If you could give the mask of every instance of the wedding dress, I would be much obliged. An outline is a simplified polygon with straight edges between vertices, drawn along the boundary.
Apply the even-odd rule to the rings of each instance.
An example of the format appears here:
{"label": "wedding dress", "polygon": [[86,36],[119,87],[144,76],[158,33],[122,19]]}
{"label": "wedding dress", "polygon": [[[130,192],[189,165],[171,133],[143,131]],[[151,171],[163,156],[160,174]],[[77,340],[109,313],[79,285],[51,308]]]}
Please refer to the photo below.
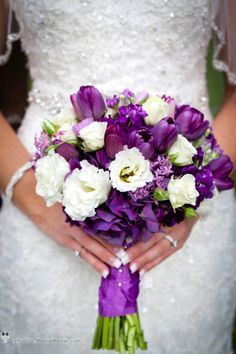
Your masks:
{"label": "wedding dress", "polygon": [[[149,0],[145,1],[111,0],[96,1],[92,0],[17,0],[12,3],[20,26],[22,46],[28,57],[28,63],[34,86],[29,94],[30,102],[18,134],[19,138],[29,151],[33,150],[34,133],[39,132],[42,119],[51,119],[60,106],[60,102],[68,102],[69,94],[76,92],[81,85],[92,84],[106,94],[128,87],[135,92],[146,88],[151,94],[155,93],[172,95],[180,102],[188,102],[203,111],[207,118],[212,119],[209,109],[205,73],[207,48],[211,34],[210,6],[216,0]],[[43,233],[20,211],[5,199],[0,214],[0,250],[1,286],[0,329],[10,333],[10,339],[7,344],[0,341],[0,352],[6,354],[83,354],[92,353],[91,344],[97,313],[97,293],[100,277],[88,264],[74,256],[73,252],[58,245]],[[212,203],[210,214],[198,222],[184,248],[151,271],[142,284],[139,302],[140,313],[149,347],[147,354],[231,354],[231,332],[236,300],[236,290],[234,262],[236,258],[235,221],[235,209],[233,191],[225,191]]]}

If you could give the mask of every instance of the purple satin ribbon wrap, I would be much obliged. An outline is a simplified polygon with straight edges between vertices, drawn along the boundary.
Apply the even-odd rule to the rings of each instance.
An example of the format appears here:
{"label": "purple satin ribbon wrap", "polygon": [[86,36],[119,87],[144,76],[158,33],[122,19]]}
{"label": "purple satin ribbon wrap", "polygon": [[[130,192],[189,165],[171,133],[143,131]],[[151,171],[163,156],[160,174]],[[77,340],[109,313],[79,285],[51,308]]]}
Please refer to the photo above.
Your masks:
{"label": "purple satin ribbon wrap", "polygon": [[131,273],[128,265],[121,265],[120,269],[113,268],[115,267],[110,267],[110,272],[107,278],[101,278],[101,284],[99,288],[99,312],[100,316],[107,317],[120,316],[124,316],[128,314],[132,314],[137,312],[137,299],[139,292],[139,283],[140,281],[139,272]]}

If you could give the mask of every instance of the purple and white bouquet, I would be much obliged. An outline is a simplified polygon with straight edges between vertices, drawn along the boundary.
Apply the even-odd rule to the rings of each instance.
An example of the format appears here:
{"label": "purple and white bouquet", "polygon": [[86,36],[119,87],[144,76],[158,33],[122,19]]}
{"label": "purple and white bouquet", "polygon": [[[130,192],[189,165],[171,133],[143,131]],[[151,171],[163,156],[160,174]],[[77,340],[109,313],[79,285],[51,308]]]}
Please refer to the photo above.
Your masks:
{"label": "purple and white bouquet", "polygon": [[[45,120],[42,125],[43,130],[40,135],[35,137],[36,150],[32,158],[37,182],[36,192],[45,199],[47,207],[60,202],[68,222],[81,228],[92,237],[96,235],[115,245],[127,248],[141,240],[145,241],[151,238],[154,233],[163,232],[162,226],[172,226],[190,217],[196,217],[198,208],[204,200],[212,198],[216,189],[220,191],[232,188],[233,183],[229,176],[233,166],[228,156],[223,154],[213,134],[209,123],[201,112],[191,106],[177,104],[173,98],[165,96],[151,96],[146,92],[135,94],[128,89],[111,97],[104,97],[94,86],[81,86],[78,92],[70,96],[72,106],[64,108],[53,121]],[[106,278],[102,278],[99,290],[99,314],[93,344],[94,349],[108,349],[123,352],[135,353],[136,348],[146,349],[147,345],[140,322],[137,305],[137,299],[139,292],[139,272],[132,273],[127,265],[123,265],[118,269],[110,267],[110,273]]]}

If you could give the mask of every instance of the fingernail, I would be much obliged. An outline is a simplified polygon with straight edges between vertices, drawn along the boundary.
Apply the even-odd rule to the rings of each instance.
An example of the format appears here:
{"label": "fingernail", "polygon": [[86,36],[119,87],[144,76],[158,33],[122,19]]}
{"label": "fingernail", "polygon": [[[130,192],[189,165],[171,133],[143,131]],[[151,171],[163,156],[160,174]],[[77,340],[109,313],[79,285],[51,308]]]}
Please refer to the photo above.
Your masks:
{"label": "fingernail", "polygon": [[120,249],[116,252],[116,256],[122,260],[122,257],[123,259],[126,255],[127,254],[124,249],[120,248],[122,249]]}
{"label": "fingernail", "polygon": [[113,260],[112,258],[112,265],[116,268],[118,269],[121,265],[122,263],[118,258],[114,258]]}
{"label": "fingernail", "polygon": [[130,262],[130,258],[128,254],[126,252],[126,255],[122,258],[122,262],[124,266],[125,265],[129,263]]}
{"label": "fingernail", "polygon": [[107,278],[107,277],[109,273],[109,271],[108,270],[104,270],[102,273],[102,277]]}
{"label": "fingernail", "polygon": [[131,273],[135,273],[133,272],[137,271],[138,268],[138,264],[137,263],[133,263],[130,267],[130,268]]}
{"label": "fingernail", "polygon": [[144,278],[143,277],[145,273],[145,270],[143,268],[141,271],[140,269],[139,275],[140,273],[140,278]]}

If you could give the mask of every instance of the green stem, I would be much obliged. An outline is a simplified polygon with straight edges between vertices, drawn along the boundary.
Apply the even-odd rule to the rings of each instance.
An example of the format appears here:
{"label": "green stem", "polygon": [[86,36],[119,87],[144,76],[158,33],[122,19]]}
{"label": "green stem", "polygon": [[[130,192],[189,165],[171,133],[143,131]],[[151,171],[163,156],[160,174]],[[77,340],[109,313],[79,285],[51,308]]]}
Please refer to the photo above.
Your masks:
{"label": "green stem", "polygon": [[114,344],[114,324],[115,318],[113,317],[111,318],[110,319],[109,327],[108,336],[107,349],[114,349],[113,342]]}
{"label": "green stem", "polygon": [[103,319],[103,323],[102,340],[102,349],[106,349],[107,347],[108,336],[109,322],[110,318],[108,317],[104,317]]}
{"label": "green stem", "polygon": [[100,349],[101,338],[102,330],[103,321],[103,317],[99,316],[98,315],[97,322],[96,330],[95,332],[93,344],[92,348],[95,349]]}
{"label": "green stem", "polygon": [[130,315],[122,316],[110,317],[106,317],[98,316],[95,333],[93,341],[92,349],[103,349],[114,350],[120,354],[124,354],[127,350],[129,354],[135,354],[136,349],[139,348],[143,350],[147,350],[147,342],[145,341],[143,332],[140,321],[139,314],[135,313]]}
{"label": "green stem", "polygon": [[120,317],[115,317],[115,350],[118,351],[119,351],[119,347],[120,331]]}

